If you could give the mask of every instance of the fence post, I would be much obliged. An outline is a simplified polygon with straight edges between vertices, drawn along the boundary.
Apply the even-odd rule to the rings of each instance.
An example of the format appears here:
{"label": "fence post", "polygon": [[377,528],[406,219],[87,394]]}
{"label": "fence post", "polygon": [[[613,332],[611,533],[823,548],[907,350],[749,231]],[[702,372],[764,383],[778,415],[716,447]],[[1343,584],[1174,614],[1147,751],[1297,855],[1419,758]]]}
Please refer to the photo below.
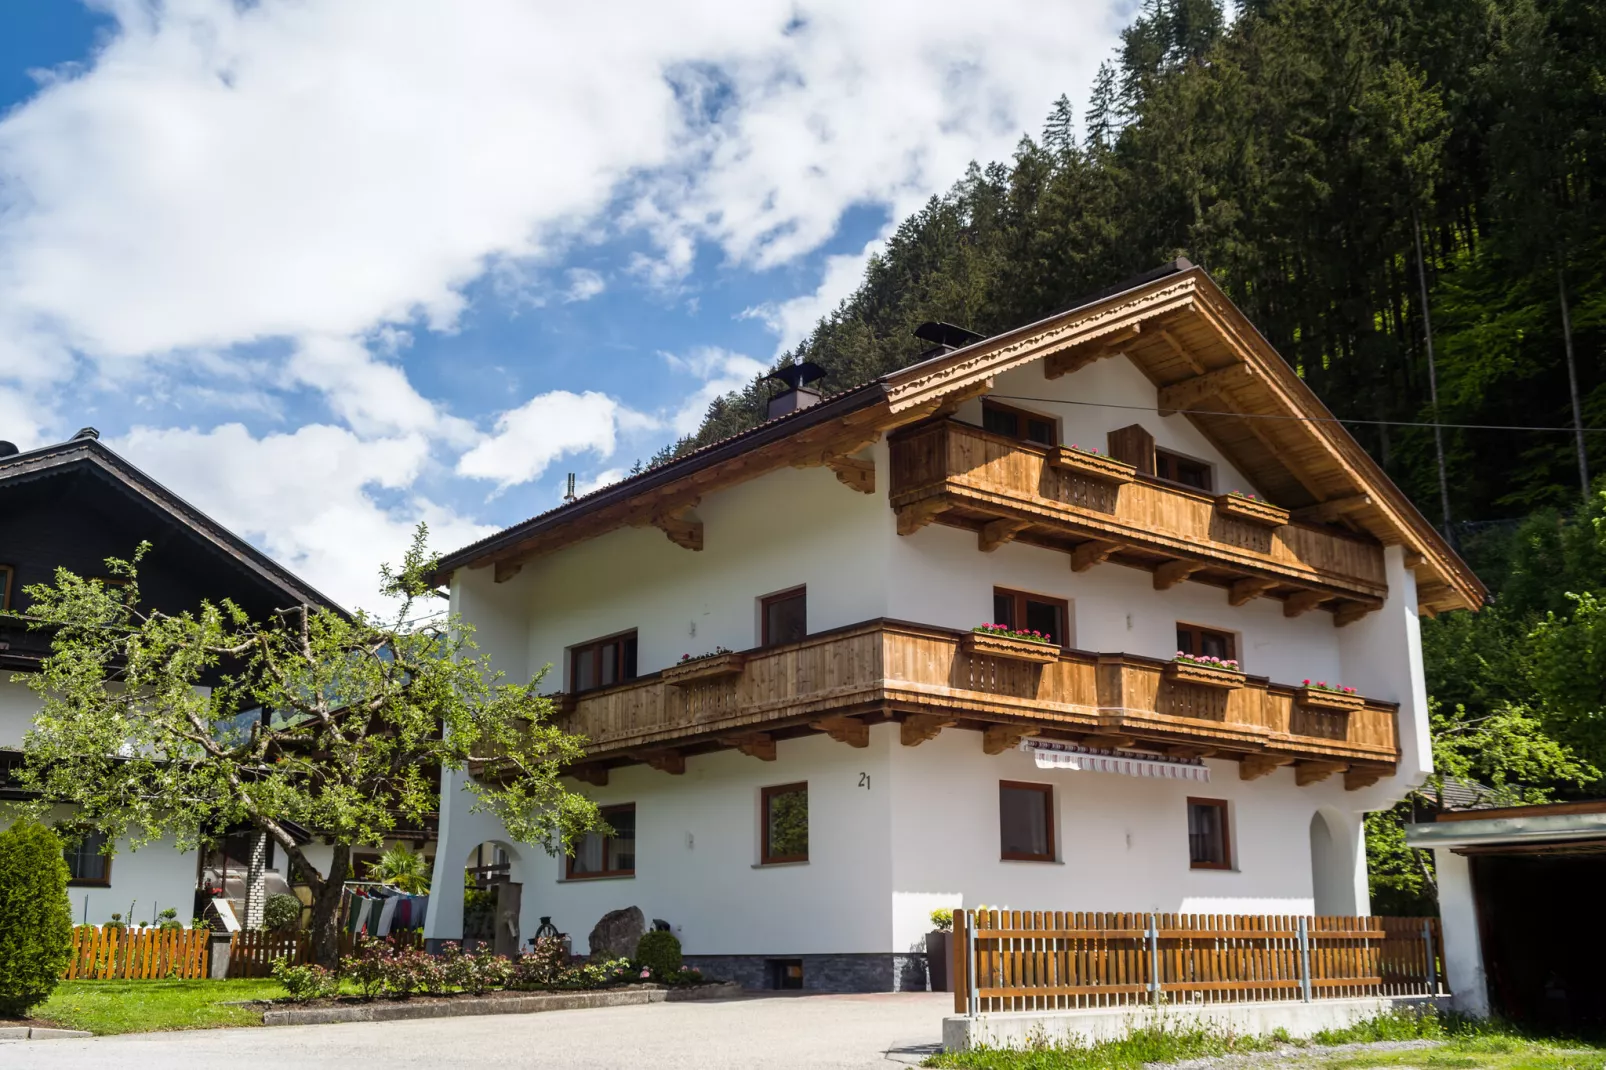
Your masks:
{"label": "fence post", "polygon": [[1424,943],[1425,953],[1427,986],[1428,994],[1434,996],[1438,995],[1438,984],[1435,942],[1433,936],[1431,919],[1423,919],[1422,934]]}
{"label": "fence post", "polygon": [[1298,938],[1300,957],[1300,977],[1301,997],[1303,1002],[1310,1002],[1312,997],[1310,948],[1308,924],[1308,918],[1301,916],[1298,920]]}
{"label": "fence post", "polygon": [[1158,930],[1156,916],[1150,913],[1147,917],[1147,946],[1149,954],[1149,987],[1151,1002],[1157,1005],[1160,1001],[1161,989],[1159,974]]}
{"label": "fence post", "polygon": [[979,1009],[979,979],[977,975],[977,942],[976,931],[980,916],[979,913],[971,915],[970,922],[966,928],[966,944],[967,966],[966,974],[968,989],[967,1016],[973,1018],[977,1016]]}

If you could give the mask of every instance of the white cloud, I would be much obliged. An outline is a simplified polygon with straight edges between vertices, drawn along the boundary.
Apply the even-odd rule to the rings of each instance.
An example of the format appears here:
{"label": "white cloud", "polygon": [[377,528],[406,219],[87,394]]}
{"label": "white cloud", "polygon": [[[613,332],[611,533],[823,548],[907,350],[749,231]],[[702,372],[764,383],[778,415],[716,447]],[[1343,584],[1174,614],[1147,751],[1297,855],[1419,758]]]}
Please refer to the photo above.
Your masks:
{"label": "white cloud", "polygon": [[584,496],[605,487],[621,481],[629,475],[628,470],[623,468],[610,468],[599,472],[584,480],[576,482],[576,497]]}
{"label": "white cloud", "polygon": [[606,460],[614,452],[618,426],[650,426],[650,419],[633,412],[608,395],[589,391],[579,395],[566,391],[554,391],[535,396],[518,408],[503,413],[497,418],[495,431],[459,458],[456,471],[460,476],[496,481],[499,490],[538,478],[552,461],[564,455],[589,451]]}
{"label": "white cloud", "polygon": [[671,368],[702,380],[702,386],[682,401],[667,422],[677,435],[688,435],[697,429],[710,403],[719,396],[742,389],[756,377],[767,371],[767,366],[752,358],[717,347],[699,347],[682,356],[666,352],[659,353]]}
{"label": "white cloud", "polygon": [[741,318],[758,319],[777,335],[776,357],[800,343],[823,317],[836,309],[840,303],[859,286],[870,258],[884,248],[888,234],[884,231],[856,253],[833,255],[826,258],[820,282],[813,292],[779,302],[772,302],[748,308],[740,314]]}
{"label": "white cloud", "polygon": [[240,424],[225,424],[209,431],[137,427],[109,444],[151,475],[235,533],[251,539],[281,563],[348,608],[378,606],[378,564],[399,562],[417,521],[430,523],[432,547],[449,550],[490,534],[494,528],[472,522],[421,496],[409,495],[395,509],[380,508],[369,492],[375,488],[406,492],[428,462],[428,441],[419,435],[363,440],[347,429],[324,425],[307,425],[292,433],[254,437]]}
{"label": "white cloud", "polygon": [[564,294],[564,301],[573,303],[588,300],[603,293],[606,288],[605,280],[597,271],[584,268],[574,268],[565,273],[570,284]]}

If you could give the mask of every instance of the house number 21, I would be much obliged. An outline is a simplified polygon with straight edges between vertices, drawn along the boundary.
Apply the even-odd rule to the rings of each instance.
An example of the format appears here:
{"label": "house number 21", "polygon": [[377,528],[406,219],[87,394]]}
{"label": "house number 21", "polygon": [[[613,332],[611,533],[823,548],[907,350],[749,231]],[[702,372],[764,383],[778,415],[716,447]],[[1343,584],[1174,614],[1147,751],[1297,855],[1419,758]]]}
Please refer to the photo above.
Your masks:
{"label": "house number 21", "polygon": [[868,790],[871,788],[871,775],[865,772],[861,772],[858,784],[858,786]]}

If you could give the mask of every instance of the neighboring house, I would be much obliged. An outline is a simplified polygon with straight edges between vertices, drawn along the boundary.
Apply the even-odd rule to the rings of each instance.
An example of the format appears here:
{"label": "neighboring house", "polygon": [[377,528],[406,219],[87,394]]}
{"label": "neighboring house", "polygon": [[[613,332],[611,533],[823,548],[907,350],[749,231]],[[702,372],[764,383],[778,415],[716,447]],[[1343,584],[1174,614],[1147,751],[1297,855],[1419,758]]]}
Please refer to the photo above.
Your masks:
{"label": "neighboring house", "polygon": [[[546,915],[582,949],[603,912],[632,905],[673,924],[691,961],[750,984],[849,989],[924,987],[923,939],[933,907],[1350,915],[1368,911],[1362,814],[1393,804],[1431,770],[1418,614],[1480,606],[1485,588],[1203,271],[1181,260],[1072,309],[989,339],[936,323],[919,333],[937,344],[925,361],[825,399],[806,388],[815,368],[793,369],[765,424],[599,491],[447,556],[438,575],[498,668],[522,680],[550,665],[545,691],[561,692],[561,722],[591,741],[576,781],[601,804],[615,834],[590,837],[571,860],[509,839],[452,777],[444,786],[429,937],[458,936],[463,866],[488,841],[508,856],[508,879],[522,885],[522,935]],[[1050,647],[974,634],[983,622],[1046,633]],[[1173,659],[1177,651],[1241,661],[1246,677]],[[1300,690],[1305,679],[1356,688],[1354,696]],[[682,666],[682,656],[735,652]]]}
{"label": "neighboring house", "polygon": [[1491,1014],[1537,1028],[1581,1034],[1606,1026],[1606,978],[1599,966],[1606,957],[1606,926],[1600,922],[1599,907],[1606,882],[1606,799],[1517,806],[1447,809],[1405,828],[1410,847],[1433,850],[1448,977],[1459,1010],[1479,1016]]}
{"label": "neighboring house", "polygon": [[[153,547],[141,568],[141,590],[148,606],[177,611],[195,606],[202,599],[231,598],[259,620],[278,608],[301,603],[330,607],[333,603],[262,553],[174,495],[99,442],[97,432],[86,428],[69,441],[24,452],[0,441],[0,614],[26,612],[25,585],[52,582],[59,566],[86,577],[105,577],[107,557],[130,558],[142,540]],[[103,841],[91,838],[68,851],[74,921],[100,923],[134,906],[134,919],[145,922],[170,906],[187,922],[192,915],[197,887],[208,884],[196,853],[178,853],[171,842],[157,842],[133,852],[123,843],[111,857],[102,853]],[[0,615],[0,799],[6,798],[4,768],[20,760],[19,748],[41,704],[37,696],[12,674],[36,670],[49,650],[49,637],[11,616]],[[210,867],[237,885],[249,860],[248,837],[236,835],[209,861]],[[281,870],[268,888],[284,887],[284,856],[269,846],[266,865]]]}

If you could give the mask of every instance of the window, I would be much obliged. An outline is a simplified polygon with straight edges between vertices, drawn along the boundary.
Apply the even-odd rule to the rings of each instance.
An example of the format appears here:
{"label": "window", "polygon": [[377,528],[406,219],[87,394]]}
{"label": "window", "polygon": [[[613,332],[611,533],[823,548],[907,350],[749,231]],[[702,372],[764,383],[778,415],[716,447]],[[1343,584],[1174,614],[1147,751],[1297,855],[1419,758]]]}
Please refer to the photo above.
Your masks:
{"label": "window", "polygon": [[91,832],[86,834],[74,844],[64,847],[64,857],[69,868],[70,883],[77,885],[110,886],[111,857],[104,853],[106,840],[103,834]]}
{"label": "window", "polygon": [[1001,856],[1002,860],[1036,861],[1054,861],[1053,795],[1051,785],[1000,781],[1000,810]]}
{"label": "window", "polygon": [[1069,623],[1068,603],[1064,600],[995,587],[993,598],[993,622],[1004,625],[1013,630],[1036,631],[1049,635],[1054,643],[1063,647],[1069,645]]}
{"label": "window", "polygon": [[1177,639],[1177,651],[1197,657],[1212,657],[1237,660],[1235,638],[1231,633],[1179,622],[1176,629]]}
{"label": "window", "polygon": [[808,788],[805,782],[762,789],[761,798],[762,840],[761,864],[770,864],[808,861]]}
{"label": "window", "polygon": [[1228,803],[1223,800],[1188,798],[1188,822],[1190,865],[1195,869],[1231,869],[1231,860],[1228,827]]}
{"label": "window", "polygon": [[760,600],[761,620],[761,646],[769,646],[783,644],[800,640],[807,636],[806,611],[806,587],[799,587],[794,589],[766,597]]}
{"label": "window", "polygon": [[579,692],[636,678],[637,672],[637,635],[632,631],[597,640],[571,648],[570,661],[570,692]]}
{"label": "window", "polygon": [[574,855],[567,860],[566,876],[571,879],[607,877],[634,876],[635,852],[635,829],[636,809],[634,803],[600,808],[600,814],[612,830],[611,834],[589,833],[577,844]]}
{"label": "window", "polygon": [[983,426],[985,430],[1002,435],[1047,446],[1057,445],[1056,421],[1051,417],[1000,404],[990,400],[983,400]]}
{"label": "window", "polygon": [[1158,449],[1155,452],[1155,473],[1157,478],[1211,492],[1213,484],[1210,464]]}
{"label": "window", "polygon": [[0,564],[0,612],[7,611],[11,608],[10,601],[14,575],[13,566]]}

